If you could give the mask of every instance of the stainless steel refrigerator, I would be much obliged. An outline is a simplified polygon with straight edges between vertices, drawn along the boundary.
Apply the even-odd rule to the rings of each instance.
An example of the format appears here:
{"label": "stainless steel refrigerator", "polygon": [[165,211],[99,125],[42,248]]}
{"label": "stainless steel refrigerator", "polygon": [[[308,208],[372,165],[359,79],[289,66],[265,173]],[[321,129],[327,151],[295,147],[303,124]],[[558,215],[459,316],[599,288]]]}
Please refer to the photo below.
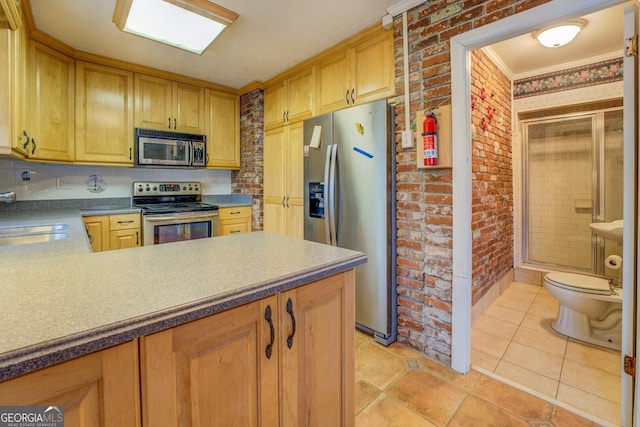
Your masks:
{"label": "stainless steel refrigerator", "polygon": [[384,100],[308,119],[304,123],[304,190],[305,210],[304,233],[305,239],[364,252],[368,258],[368,262],[356,268],[356,320],[358,328],[372,334],[378,342],[387,345],[397,339],[397,320],[395,262],[395,153],[392,136],[393,110]]}

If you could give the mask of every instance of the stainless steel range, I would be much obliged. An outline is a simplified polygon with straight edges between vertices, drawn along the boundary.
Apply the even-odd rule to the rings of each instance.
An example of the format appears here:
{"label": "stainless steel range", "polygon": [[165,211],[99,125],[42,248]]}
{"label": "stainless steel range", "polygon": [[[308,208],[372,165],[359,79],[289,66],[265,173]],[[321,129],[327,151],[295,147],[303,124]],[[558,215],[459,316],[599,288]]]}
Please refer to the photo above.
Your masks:
{"label": "stainless steel range", "polygon": [[141,209],[143,221],[143,237],[144,245],[150,245],[212,237],[218,235],[218,206],[202,202],[202,189],[200,182],[133,182],[132,205]]}

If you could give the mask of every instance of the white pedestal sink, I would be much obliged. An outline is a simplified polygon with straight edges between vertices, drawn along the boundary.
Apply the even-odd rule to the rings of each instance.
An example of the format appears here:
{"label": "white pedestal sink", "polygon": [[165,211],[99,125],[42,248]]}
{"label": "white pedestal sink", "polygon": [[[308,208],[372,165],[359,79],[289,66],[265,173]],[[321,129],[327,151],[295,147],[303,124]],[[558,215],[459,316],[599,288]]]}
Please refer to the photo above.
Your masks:
{"label": "white pedestal sink", "polygon": [[623,237],[623,220],[616,220],[611,222],[591,223],[589,225],[593,232],[600,236],[604,238],[613,240],[619,243],[622,243]]}

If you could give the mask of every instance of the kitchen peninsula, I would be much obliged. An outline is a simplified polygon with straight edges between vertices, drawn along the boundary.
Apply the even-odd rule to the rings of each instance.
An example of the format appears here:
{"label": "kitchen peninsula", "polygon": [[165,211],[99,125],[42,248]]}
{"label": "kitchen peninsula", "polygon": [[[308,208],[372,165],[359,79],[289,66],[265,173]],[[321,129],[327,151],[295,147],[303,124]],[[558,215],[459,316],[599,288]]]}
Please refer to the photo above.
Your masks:
{"label": "kitchen peninsula", "polygon": [[[69,420],[79,417],[101,420],[106,425],[194,425],[235,425],[234,420],[261,420],[264,425],[300,425],[303,417],[332,418],[331,425],[352,425],[354,384],[354,267],[367,261],[363,253],[260,232],[91,254],[79,214],[48,212],[47,220],[68,223],[68,239],[0,248],[1,287],[0,316],[0,405],[62,405]],[[0,226],[10,225],[0,218]],[[22,219],[34,223],[34,217]]]}

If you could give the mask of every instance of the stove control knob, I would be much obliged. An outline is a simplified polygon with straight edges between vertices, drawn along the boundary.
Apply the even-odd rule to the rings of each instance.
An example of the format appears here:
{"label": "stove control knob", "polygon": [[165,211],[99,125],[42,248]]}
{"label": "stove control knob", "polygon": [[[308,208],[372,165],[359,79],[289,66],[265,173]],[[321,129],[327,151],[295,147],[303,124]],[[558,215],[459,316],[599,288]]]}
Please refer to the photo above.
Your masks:
{"label": "stove control knob", "polygon": [[187,187],[185,186],[183,186],[182,190],[183,188],[183,191],[185,191]]}
{"label": "stove control knob", "polygon": [[198,187],[196,185],[194,188],[195,191],[198,191]]}
{"label": "stove control knob", "polygon": [[150,187],[148,185],[146,188],[146,191],[150,191]]}
{"label": "stove control knob", "polygon": [[143,191],[143,186],[141,185],[139,186],[138,187],[138,191],[141,192]]}
{"label": "stove control knob", "polygon": [[158,188],[155,186],[153,188],[154,191],[157,191]]}
{"label": "stove control knob", "polygon": [[192,191],[192,187],[193,186],[189,185],[189,191]]}

